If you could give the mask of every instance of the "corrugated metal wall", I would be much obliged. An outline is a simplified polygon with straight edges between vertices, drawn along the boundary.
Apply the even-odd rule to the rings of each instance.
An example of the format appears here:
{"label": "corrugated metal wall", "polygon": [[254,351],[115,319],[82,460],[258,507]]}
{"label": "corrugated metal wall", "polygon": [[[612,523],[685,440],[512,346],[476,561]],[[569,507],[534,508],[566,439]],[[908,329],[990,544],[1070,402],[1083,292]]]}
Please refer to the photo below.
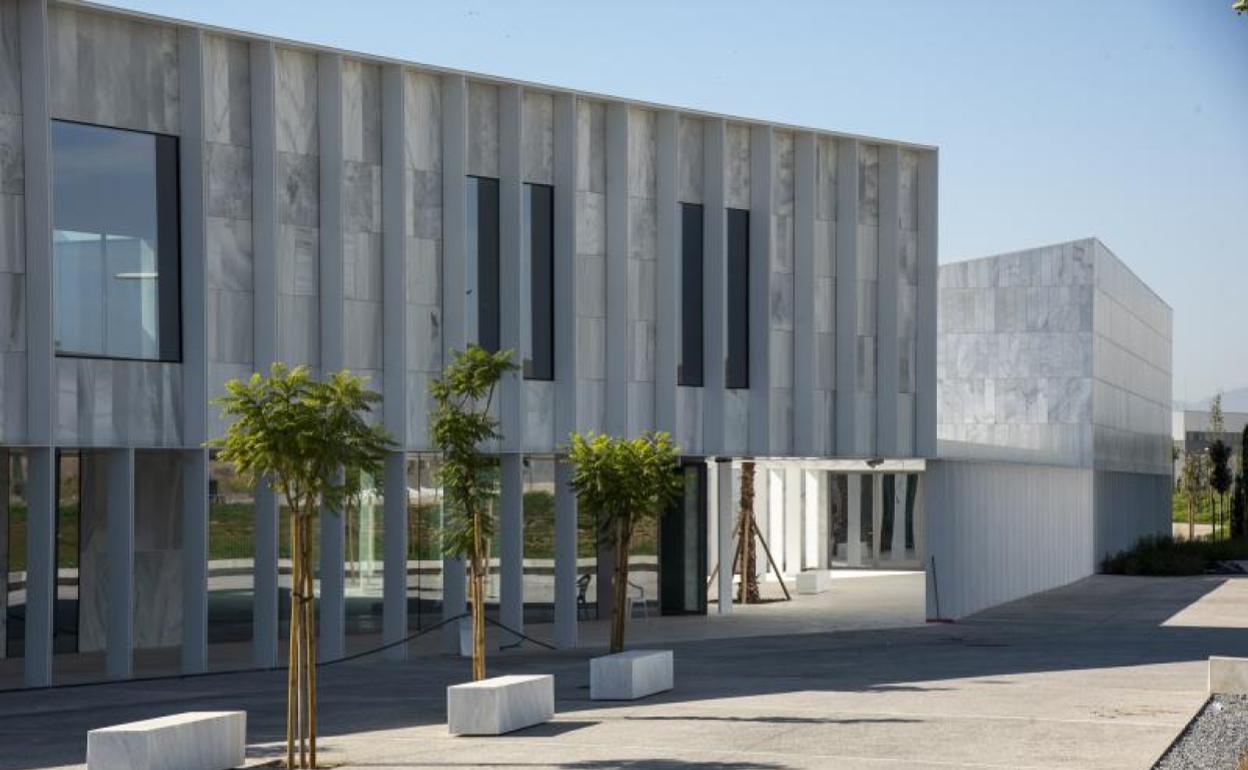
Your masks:
{"label": "corrugated metal wall", "polygon": [[988,607],[1072,582],[1094,572],[1093,473],[1092,469],[1012,463],[942,460],[929,463],[924,483],[928,538],[927,575],[927,617],[956,619]]}

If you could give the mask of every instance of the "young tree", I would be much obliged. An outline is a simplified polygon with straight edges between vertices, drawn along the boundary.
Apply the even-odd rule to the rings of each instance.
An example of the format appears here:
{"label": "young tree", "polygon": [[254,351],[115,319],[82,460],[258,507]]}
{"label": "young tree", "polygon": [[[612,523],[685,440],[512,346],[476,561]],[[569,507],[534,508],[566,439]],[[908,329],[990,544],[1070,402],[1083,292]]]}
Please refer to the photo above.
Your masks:
{"label": "young tree", "polygon": [[501,438],[497,420],[490,413],[492,399],[497,385],[504,373],[515,369],[510,350],[492,353],[474,344],[461,353],[457,352],[441,378],[432,383],[431,390],[437,405],[433,415],[431,431],[433,442],[443,453],[439,476],[448,515],[443,541],[444,554],[456,558],[468,558],[469,565],[473,650],[473,679],[479,681],[486,677],[485,652],[485,582],[488,570],[487,544],[495,529],[490,503],[498,490],[495,461],[480,450],[484,442]]}
{"label": "young tree", "polygon": [[1213,536],[1216,540],[1219,529],[1221,508],[1219,504],[1221,496],[1214,476],[1219,473],[1218,467],[1222,462],[1221,452],[1225,449],[1225,445],[1219,448],[1225,428],[1222,404],[1222,394],[1218,393],[1211,399],[1210,408],[1210,433],[1213,439],[1208,450],[1208,462],[1206,479],[1210,501],[1211,515],[1213,522]]}
{"label": "young tree", "polygon": [[1231,534],[1232,538],[1240,538],[1248,534],[1248,425],[1246,425],[1242,433],[1239,457],[1239,471],[1236,478],[1234,495],[1232,503]]}
{"label": "young tree", "polygon": [[[316,640],[312,552],[313,526],[321,509],[339,515],[359,496],[362,476],[379,474],[385,453],[395,446],[383,428],[368,424],[364,416],[381,396],[365,388],[364,380],[343,369],[322,381],[313,379],[307,367],[289,368],[276,362],[267,377],[256,372],[248,382],[228,381],[225,395],[214,401],[231,421],[224,437],[208,443],[221,449],[219,458],[232,464],[239,475],[253,484],[261,479],[283,498],[289,512],[292,565],[292,577],[287,694],[287,767],[316,767]],[[298,743],[298,765],[294,757]]]}
{"label": "young tree", "polygon": [[1224,530],[1223,516],[1225,511],[1226,494],[1230,490],[1232,482],[1232,473],[1230,464],[1231,448],[1219,437],[1214,440],[1209,450],[1210,471],[1209,476],[1209,485],[1214,496],[1215,506],[1215,514],[1218,523],[1215,527],[1214,535],[1217,536],[1219,527]]}
{"label": "young tree", "polygon": [[1188,541],[1195,539],[1194,528],[1197,502],[1200,498],[1204,485],[1204,455],[1196,452],[1187,452],[1184,457],[1181,480],[1182,488],[1187,500]]}
{"label": "young tree", "polygon": [[682,486],[677,470],[678,450],[666,432],[650,433],[632,440],[591,433],[586,434],[572,433],[569,460],[573,466],[572,486],[578,496],[578,504],[596,515],[604,540],[614,546],[616,558],[613,580],[613,606],[610,652],[623,652],[626,611],[630,542],[639,524],[656,519],[662,510],[681,496]]}

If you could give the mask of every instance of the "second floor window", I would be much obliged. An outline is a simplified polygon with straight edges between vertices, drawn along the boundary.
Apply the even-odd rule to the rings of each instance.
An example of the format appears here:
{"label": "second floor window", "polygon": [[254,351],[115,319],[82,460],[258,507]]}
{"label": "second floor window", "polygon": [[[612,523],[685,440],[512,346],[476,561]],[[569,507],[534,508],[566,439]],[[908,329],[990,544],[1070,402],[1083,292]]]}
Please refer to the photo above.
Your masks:
{"label": "second floor window", "polygon": [[469,176],[467,187],[467,251],[470,264],[476,265],[476,281],[473,289],[476,295],[477,319],[477,345],[489,351],[498,351],[500,347],[500,271],[499,184],[497,179]]}
{"label": "second floor window", "polygon": [[704,231],[703,207],[699,204],[681,203],[680,221],[681,233],[681,317],[680,350],[678,366],[678,384],[684,386],[702,386],[704,382],[703,364],[704,360],[704,287],[703,283]]}
{"label": "second floor window", "polygon": [[526,184],[524,188],[523,207],[523,220],[526,230],[522,239],[522,275],[527,277],[529,312],[522,316],[523,329],[522,340],[524,375],[526,379],[554,380],[554,300],[553,188],[547,185]]}
{"label": "second floor window", "polygon": [[53,215],[54,327],[55,350],[58,355],[165,361],[181,360],[178,141],[176,137],[54,120],[51,125]]}
{"label": "second floor window", "polygon": [[742,389],[749,387],[749,329],[750,325],[749,302],[750,212],[746,210],[727,209],[727,273],[726,312],[727,322],[726,337],[727,353],[725,373],[725,387]]}

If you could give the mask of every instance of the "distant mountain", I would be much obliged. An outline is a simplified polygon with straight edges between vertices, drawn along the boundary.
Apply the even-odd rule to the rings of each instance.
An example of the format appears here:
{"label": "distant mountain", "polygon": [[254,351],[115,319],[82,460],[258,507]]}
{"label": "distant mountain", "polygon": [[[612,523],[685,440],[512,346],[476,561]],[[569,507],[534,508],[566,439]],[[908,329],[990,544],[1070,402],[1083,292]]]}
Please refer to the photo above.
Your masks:
{"label": "distant mountain", "polygon": [[[1248,412],[1248,386],[1227,390],[1222,393],[1222,408],[1224,412]],[[1173,406],[1177,410],[1208,410],[1213,396],[1211,396],[1200,400],[1184,402],[1176,399]]]}

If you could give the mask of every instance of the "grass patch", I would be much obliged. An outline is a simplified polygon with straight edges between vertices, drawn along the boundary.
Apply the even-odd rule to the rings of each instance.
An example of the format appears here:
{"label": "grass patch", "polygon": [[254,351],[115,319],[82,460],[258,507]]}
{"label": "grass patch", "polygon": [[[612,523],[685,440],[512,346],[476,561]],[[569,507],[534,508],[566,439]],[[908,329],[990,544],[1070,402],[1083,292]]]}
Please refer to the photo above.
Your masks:
{"label": "grass patch", "polygon": [[1176,540],[1170,537],[1144,538],[1132,548],[1104,559],[1101,566],[1104,573],[1123,575],[1162,576],[1184,576],[1205,574],[1221,561],[1248,559],[1248,538],[1192,541]]}

